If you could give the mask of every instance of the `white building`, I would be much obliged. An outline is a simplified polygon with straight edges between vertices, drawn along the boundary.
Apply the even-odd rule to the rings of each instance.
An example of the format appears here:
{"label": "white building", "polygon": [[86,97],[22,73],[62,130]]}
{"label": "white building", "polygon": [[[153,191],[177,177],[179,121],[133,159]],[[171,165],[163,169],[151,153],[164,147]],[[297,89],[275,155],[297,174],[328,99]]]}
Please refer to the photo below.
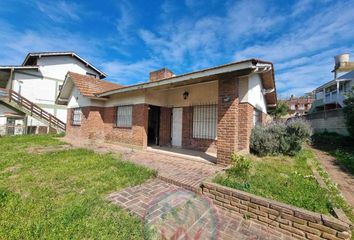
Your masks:
{"label": "white building", "polygon": [[[86,75],[94,76],[101,79],[106,77],[106,74],[101,71],[73,52],[42,52],[38,53],[29,53],[26,57],[21,66],[0,66],[0,88],[10,89],[16,92],[20,95],[65,123],[67,115],[67,111],[65,106],[55,104],[55,101],[66,75],[69,71]],[[28,130],[32,132],[47,131],[46,122],[37,117],[28,116],[28,112],[24,111],[19,107],[14,107],[2,98],[0,101],[0,135],[9,134],[20,134]],[[22,127],[28,126],[32,128]]]}
{"label": "white building", "polygon": [[[354,87],[354,62],[349,62],[349,54],[342,54],[335,57],[334,75],[334,79],[326,83],[315,89],[315,97],[316,99],[312,107],[311,112],[316,112],[326,110],[336,109],[344,107],[345,94],[349,91]],[[343,74],[339,77],[338,74]]]}

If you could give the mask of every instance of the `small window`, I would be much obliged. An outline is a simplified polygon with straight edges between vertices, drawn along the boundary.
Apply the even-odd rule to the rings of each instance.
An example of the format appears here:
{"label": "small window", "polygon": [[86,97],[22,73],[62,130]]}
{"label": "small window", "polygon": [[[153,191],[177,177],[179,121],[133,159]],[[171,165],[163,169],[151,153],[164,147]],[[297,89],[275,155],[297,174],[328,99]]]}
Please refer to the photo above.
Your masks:
{"label": "small window", "polygon": [[86,75],[97,78],[96,74],[91,73],[87,72],[86,71]]}
{"label": "small window", "polygon": [[217,133],[217,105],[200,105],[202,106],[197,106],[193,107],[193,138],[202,139],[216,139]]}
{"label": "small window", "polygon": [[258,109],[254,109],[253,114],[253,126],[260,125],[262,121],[261,120],[261,113]]}
{"label": "small window", "polygon": [[131,128],[132,126],[132,112],[133,106],[118,106],[117,111],[117,116],[116,123],[117,127]]}
{"label": "small window", "polygon": [[63,86],[62,84],[60,85],[59,85],[58,89],[59,87],[59,91],[61,91]]}
{"label": "small window", "polygon": [[81,125],[81,114],[82,116],[81,108],[75,108],[74,110],[73,108],[72,117],[72,125]]}

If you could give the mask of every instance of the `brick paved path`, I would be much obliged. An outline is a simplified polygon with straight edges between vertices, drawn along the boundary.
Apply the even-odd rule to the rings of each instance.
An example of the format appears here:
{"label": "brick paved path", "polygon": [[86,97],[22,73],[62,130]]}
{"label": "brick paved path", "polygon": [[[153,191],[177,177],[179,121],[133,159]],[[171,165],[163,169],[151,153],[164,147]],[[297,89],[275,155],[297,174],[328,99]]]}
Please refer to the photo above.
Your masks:
{"label": "brick paved path", "polygon": [[200,190],[199,185],[207,178],[214,175],[217,172],[222,170],[223,168],[214,164],[209,164],[197,161],[190,160],[174,156],[145,151],[134,150],[118,145],[106,143],[93,143],[81,141],[72,141],[74,140],[64,138],[63,140],[71,144],[75,147],[82,147],[94,150],[98,152],[105,153],[110,152],[119,154],[124,159],[157,171],[158,173],[158,178],[163,180],[196,192]]}
{"label": "brick paved path", "polygon": [[152,179],[141,185],[124,189],[122,191],[110,194],[107,199],[129,211],[133,214],[143,219],[145,229],[149,229],[149,233],[153,232],[158,240],[162,235],[169,239],[270,239],[292,239],[272,229],[243,218],[239,215],[232,214],[215,206],[205,197],[185,189],[163,181],[159,179]]}

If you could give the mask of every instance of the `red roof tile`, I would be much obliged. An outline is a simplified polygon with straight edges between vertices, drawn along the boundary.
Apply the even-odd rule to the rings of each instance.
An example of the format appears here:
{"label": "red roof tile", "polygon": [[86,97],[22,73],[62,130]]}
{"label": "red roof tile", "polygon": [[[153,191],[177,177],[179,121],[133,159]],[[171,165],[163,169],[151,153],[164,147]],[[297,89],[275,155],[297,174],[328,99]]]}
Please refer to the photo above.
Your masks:
{"label": "red roof tile", "polygon": [[102,80],[91,76],[85,75],[80,74],[72,72],[68,72],[68,77],[73,81],[75,85],[83,96],[92,97],[103,92],[104,92],[120,88],[124,87],[123,86],[115,83]]}

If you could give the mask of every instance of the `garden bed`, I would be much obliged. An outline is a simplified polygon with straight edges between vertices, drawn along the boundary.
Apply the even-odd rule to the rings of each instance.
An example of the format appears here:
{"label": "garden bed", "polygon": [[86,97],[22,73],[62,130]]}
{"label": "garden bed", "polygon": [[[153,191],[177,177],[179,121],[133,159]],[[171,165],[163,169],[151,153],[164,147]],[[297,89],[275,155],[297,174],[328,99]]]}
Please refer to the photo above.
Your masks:
{"label": "garden bed", "polygon": [[219,175],[213,180],[218,184],[237,189],[289,204],[312,211],[328,214],[331,210],[331,204],[330,200],[327,196],[325,189],[321,188],[312,174],[312,169],[308,163],[315,159],[311,151],[304,149],[294,157],[284,156],[269,156],[265,157],[247,156],[251,163],[251,168],[245,179],[236,175]]}

